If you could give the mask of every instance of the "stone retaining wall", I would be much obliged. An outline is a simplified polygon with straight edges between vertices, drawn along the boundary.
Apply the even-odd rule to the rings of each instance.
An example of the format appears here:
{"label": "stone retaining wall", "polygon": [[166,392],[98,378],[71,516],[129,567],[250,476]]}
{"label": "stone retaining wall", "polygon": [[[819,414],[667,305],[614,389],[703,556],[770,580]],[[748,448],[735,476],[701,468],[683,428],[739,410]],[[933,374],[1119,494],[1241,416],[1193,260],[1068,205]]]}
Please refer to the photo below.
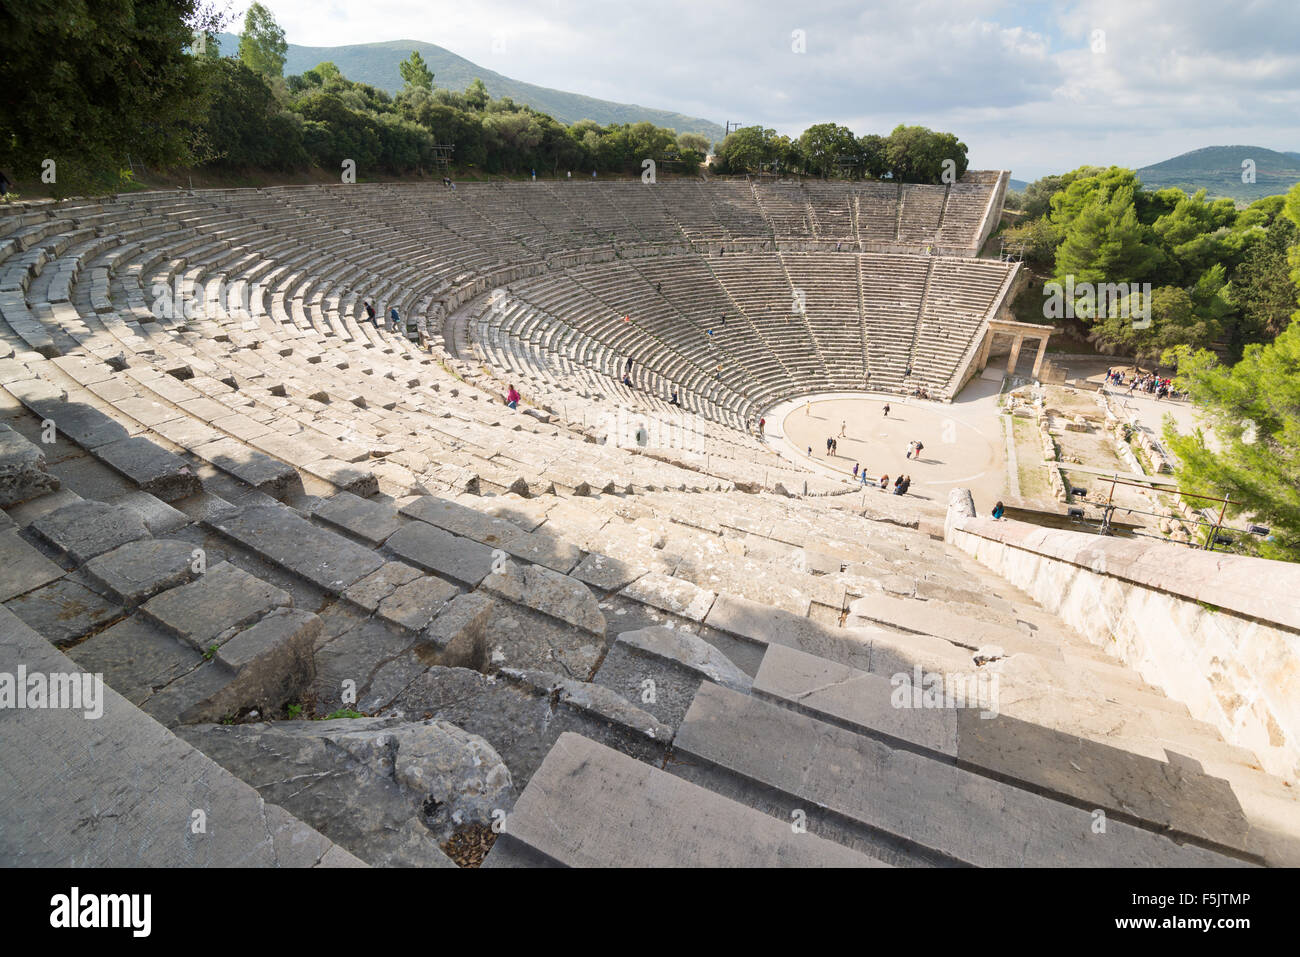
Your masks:
{"label": "stone retaining wall", "polygon": [[954,489],[945,526],[946,540],[991,568],[1174,699],[1185,703],[1193,716],[1217,727],[1226,740],[1255,752],[1265,770],[1295,783],[1300,775],[1300,565],[1196,550],[1173,543],[1123,540],[972,516]]}

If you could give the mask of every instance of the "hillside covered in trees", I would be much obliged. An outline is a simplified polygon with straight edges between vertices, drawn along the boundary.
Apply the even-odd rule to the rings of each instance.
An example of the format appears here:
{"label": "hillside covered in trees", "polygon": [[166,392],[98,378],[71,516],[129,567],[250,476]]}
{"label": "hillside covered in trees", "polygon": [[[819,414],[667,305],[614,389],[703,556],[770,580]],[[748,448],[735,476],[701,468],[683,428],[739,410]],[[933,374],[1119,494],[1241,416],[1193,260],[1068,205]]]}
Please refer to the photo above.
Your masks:
{"label": "hillside covered in trees", "polygon": [[[352,160],[358,179],[435,173],[438,144],[454,144],[453,169],[490,174],[640,173],[644,159],[654,159],[662,172],[695,175],[715,146],[704,136],[643,122],[602,125],[587,118],[568,125],[508,97],[494,98],[478,77],[459,92],[435,86],[435,75],[417,50],[399,64],[397,94],[349,78],[331,61],[285,77],[287,42],[270,9],[255,2],[245,16],[236,51],[223,51],[218,42],[222,17],[194,0],[179,5],[155,0],[137,0],[126,9],[111,5],[83,8],[67,18],[41,17],[38,9],[22,8],[11,39],[22,54],[0,65],[11,108],[0,116],[0,168],[31,181],[52,164],[58,174],[40,179],[54,196],[118,189],[130,184],[132,167],[277,173],[317,169],[337,176],[345,160]],[[769,171],[937,182],[960,175],[966,168],[966,147],[951,134],[900,125],[890,136],[858,136],[836,124],[817,124],[794,139],[755,126],[734,132],[717,146],[712,168],[718,174]],[[95,57],[72,56],[68,43],[85,41],[94,47]]]}

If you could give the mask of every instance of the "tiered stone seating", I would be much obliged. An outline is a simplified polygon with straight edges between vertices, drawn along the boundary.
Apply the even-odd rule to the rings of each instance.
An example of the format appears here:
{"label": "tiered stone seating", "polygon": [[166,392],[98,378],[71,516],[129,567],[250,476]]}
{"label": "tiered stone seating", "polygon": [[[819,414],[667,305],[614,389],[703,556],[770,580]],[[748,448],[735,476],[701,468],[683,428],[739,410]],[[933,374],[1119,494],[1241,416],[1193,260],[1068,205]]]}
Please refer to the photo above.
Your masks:
{"label": "tiered stone seating", "polygon": [[[38,723],[6,710],[13,733],[0,736],[1,847],[12,862],[53,864],[314,863],[451,866],[449,839],[507,821],[487,865],[1295,865],[1300,817],[1292,787],[1210,725],[964,554],[936,540],[933,509],[874,500],[779,461],[747,428],[772,401],[816,388],[906,388],[916,381],[944,385],[1012,276],[1000,263],[862,249],[867,232],[892,215],[891,243],[942,231],[970,196],[889,184],[774,186],[728,183],[316,188],[157,193],[19,208],[0,221],[0,646],[30,668],[103,674],[113,723]],[[86,783],[136,834],[195,806],[197,789],[230,836],[198,853],[169,824],[147,845],[92,839],[78,830]],[[894,677],[923,671],[998,675],[998,715],[952,704],[916,709],[893,706]],[[417,321],[432,348],[362,319],[365,298]],[[361,773],[353,756],[382,746],[396,756],[389,772]],[[464,320],[482,366],[442,334]],[[357,795],[345,820],[332,813],[340,785]],[[526,393],[521,410],[503,406],[505,379]],[[1105,840],[1092,827],[1097,809],[1109,817]]]}

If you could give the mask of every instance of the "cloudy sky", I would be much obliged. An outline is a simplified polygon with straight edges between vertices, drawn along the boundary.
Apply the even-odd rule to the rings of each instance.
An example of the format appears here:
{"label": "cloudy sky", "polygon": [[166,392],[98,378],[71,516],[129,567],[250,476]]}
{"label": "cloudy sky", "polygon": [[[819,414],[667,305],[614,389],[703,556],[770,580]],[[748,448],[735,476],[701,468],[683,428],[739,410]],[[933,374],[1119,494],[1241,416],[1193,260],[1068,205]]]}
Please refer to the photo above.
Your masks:
{"label": "cloudy sky", "polygon": [[[802,4],[761,0],[655,0],[646,3],[587,0],[363,0],[266,0],[292,43],[317,46],[405,39],[428,41],[514,79],[602,98],[677,111],[722,122],[738,120],[796,134],[812,123],[834,121],[858,132],[887,132],[902,121],[954,132],[968,144],[972,168],[1007,168],[1026,180],[1089,163],[1139,167],[1201,146],[1241,144],[1300,151],[1300,0],[1080,0],[1076,2],[1001,2],[997,0],[810,0]],[[233,0],[236,33],[247,3]]]}

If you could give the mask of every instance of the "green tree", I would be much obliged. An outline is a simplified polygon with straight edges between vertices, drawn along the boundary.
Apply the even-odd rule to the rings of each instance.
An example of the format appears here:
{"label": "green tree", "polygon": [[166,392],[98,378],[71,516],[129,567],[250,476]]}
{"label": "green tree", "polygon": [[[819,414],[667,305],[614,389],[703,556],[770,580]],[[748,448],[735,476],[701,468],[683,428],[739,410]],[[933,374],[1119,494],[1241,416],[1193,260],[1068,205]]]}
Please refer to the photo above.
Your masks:
{"label": "green tree", "polygon": [[1165,360],[1177,365],[1176,387],[1187,390],[1216,441],[1211,445],[1201,428],[1184,435],[1167,416],[1163,432],[1168,446],[1180,462],[1176,470],[1180,485],[1192,492],[1229,497],[1228,516],[1253,520],[1272,528],[1271,541],[1246,537],[1241,544],[1263,557],[1300,561],[1300,323],[1292,323],[1272,344],[1250,344],[1239,363],[1227,368],[1208,350],[1172,349]]}
{"label": "green tree", "polygon": [[1056,282],[1064,283],[1071,274],[1076,283],[1123,283],[1140,281],[1147,278],[1163,259],[1161,251],[1149,241],[1149,230],[1138,221],[1133,187],[1124,185],[1109,194],[1103,189],[1091,191],[1083,208],[1064,225],[1056,219],[1061,209],[1057,204],[1060,194],[1053,201],[1053,225],[1062,231],[1063,238],[1056,254]]}
{"label": "green tree", "polygon": [[424,89],[432,92],[433,87],[434,75],[419,52],[413,50],[408,58],[399,65],[399,72],[407,88]]}
{"label": "green tree", "polygon": [[238,50],[239,59],[253,71],[267,77],[282,77],[287,51],[287,44],[283,29],[279,26],[270,10],[260,2],[253,2],[246,13]]}
{"label": "green tree", "polygon": [[834,175],[842,160],[857,166],[858,156],[858,142],[853,132],[846,127],[831,123],[823,123],[811,126],[802,133],[798,141],[801,152],[806,162],[808,171],[826,178]]}
{"label": "green tree", "polygon": [[198,145],[192,118],[202,113],[204,85],[202,58],[188,55],[197,35],[213,36],[223,28],[220,15],[196,0],[118,0],[95,3],[71,3],[60,0],[25,0],[4,5],[0,58],[0,168],[14,176],[35,179],[52,172],[51,191],[57,196],[116,189],[129,159],[152,166],[174,166],[193,162]]}
{"label": "green tree", "polygon": [[1232,279],[1229,296],[1241,311],[1241,320],[1235,330],[1232,345],[1237,356],[1248,343],[1271,341],[1285,329],[1297,307],[1297,292],[1289,274],[1288,250],[1300,242],[1300,231],[1288,217],[1277,217],[1267,229],[1263,239],[1252,246]]}

